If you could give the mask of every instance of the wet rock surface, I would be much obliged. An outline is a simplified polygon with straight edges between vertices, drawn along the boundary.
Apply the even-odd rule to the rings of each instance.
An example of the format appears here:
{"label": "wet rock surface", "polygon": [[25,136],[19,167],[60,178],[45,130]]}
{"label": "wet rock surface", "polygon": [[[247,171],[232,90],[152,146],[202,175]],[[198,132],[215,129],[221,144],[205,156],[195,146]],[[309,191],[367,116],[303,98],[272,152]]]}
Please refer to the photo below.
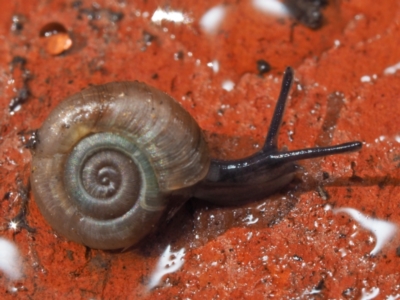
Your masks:
{"label": "wet rock surface", "polygon": [[[2,2],[0,14],[0,217],[1,236],[16,243],[22,258],[22,278],[11,281],[4,273],[0,273],[1,299],[27,298],[36,299],[200,299],[312,299],[316,298],[353,299],[375,295],[376,299],[400,296],[399,246],[400,206],[400,72],[395,65],[400,62],[400,6],[398,1],[331,1],[322,9],[323,25],[315,31],[287,16],[270,15],[256,10],[252,2],[218,1],[148,1],[131,3],[127,1],[18,1]],[[279,146],[292,150],[306,147],[331,145],[356,140],[365,142],[360,152],[303,162],[294,182],[281,192],[267,199],[241,207],[217,207],[191,199],[172,220],[134,249],[109,252],[90,249],[67,240],[53,231],[40,214],[29,188],[32,136],[52,109],[64,98],[90,85],[122,80],[139,80],[171,94],[195,118],[204,131],[213,156],[222,159],[243,157],[252,154],[262,145],[273,111],[284,69],[288,64],[295,69],[295,80],[279,137]],[[173,252],[185,248],[181,269],[163,276],[157,288],[147,289],[157,262],[169,244]],[[364,228],[355,216],[337,209],[345,207],[355,209],[367,218],[388,222],[397,228],[378,252],[372,252],[380,238],[377,230]],[[40,30],[55,22],[62,25],[71,41],[70,47],[55,55],[48,52]],[[206,33],[199,22],[207,11],[221,4],[225,16],[212,33]],[[261,72],[257,63],[261,60],[268,63],[269,72]],[[229,81],[232,90],[223,89]]]}

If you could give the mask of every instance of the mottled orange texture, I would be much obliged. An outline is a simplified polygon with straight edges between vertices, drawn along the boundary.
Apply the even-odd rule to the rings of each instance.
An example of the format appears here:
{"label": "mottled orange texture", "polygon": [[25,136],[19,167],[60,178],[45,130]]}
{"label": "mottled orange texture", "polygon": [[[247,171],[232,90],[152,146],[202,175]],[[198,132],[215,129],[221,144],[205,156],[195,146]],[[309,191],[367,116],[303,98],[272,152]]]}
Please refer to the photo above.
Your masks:
{"label": "mottled orange texture", "polygon": [[[394,0],[380,1],[366,0],[332,1],[324,12],[326,23],[318,30],[309,29],[287,17],[269,16],[254,10],[250,1],[223,1],[227,17],[213,36],[202,33],[198,21],[208,9],[222,3],[217,1],[130,1],[110,0],[65,2],[61,0],[47,1],[43,0],[29,1],[1,1],[0,8],[0,198],[1,235],[14,241],[23,255],[24,278],[13,283],[0,273],[0,299],[172,299],[231,299],[302,298],[360,299],[361,295],[379,287],[378,299],[400,294],[400,258],[396,250],[400,245],[399,231],[375,257],[369,255],[377,240],[372,233],[363,229],[349,215],[333,213],[331,208],[352,207],[366,215],[400,225],[400,100],[400,72],[384,74],[386,68],[400,62],[400,3]],[[296,77],[279,138],[279,145],[291,150],[314,146],[320,142],[334,144],[355,140],[364,141],[361,152],[304,162],[296,180],[284,191],[260,202],[244,207],[215,207],[192,199],[159,231],[137,248],[121,253],[87,249],[56,234],[42,217],[31,195],[26,199],[24,192],[29,182],[31,154],[24,146],[32,133],[62,99],[90,85],[122,80],[139,80],[170,94],[194,117],[204,131],[213,155],[219,158],[237,158],[254,153],[263,142],[279,90],[283,70],[288,64],[294,68]],[[160,255],[169,243],[174,251],[185,247],[185,263],[179,271],[165,276],[160,287],[148,292],[146,286]],[[44,25],[56,21],[66,28],[73,43],[71,49],[54,57],[43,48],[40,32]],[[184,24],[166,21],[156,24],[151,21],[152,14],[158,7],[181,11],[193,21]],[[260,59],[267,61],[273,69],[262,76],[258,76],[257,63]],[[229,92],[220,87],[226,79],[234,82],[234,89]],[[337,92],[342,93],[339,110],[330,99]],[[215,73],[207,64],[219,61],[219,72]],[[11,219],[19,221],[17,231],[8,226]],[[248,214],[259,221],[248,225]],[[369,76],[370,82],[361,82],[362,76]],[[319,294],[308,294],[319,289]]]}

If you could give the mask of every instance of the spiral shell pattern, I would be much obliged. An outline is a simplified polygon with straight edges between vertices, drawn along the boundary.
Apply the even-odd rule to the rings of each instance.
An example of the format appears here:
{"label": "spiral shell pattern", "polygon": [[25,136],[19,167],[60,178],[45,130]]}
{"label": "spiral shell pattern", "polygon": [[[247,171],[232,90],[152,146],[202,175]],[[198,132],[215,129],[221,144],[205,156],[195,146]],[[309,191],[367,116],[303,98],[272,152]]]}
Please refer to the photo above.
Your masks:
{"label": "spiral shell pattern", "polygon": [[89,88],[69,97],[55,108],[38,131],[39,142],[33,154],[31,181],[35,200],[45,218],[55,230],[70,239],[96,249],[116,249],[129,247],[144,238],[157,224],[160,218],[164,213],[172,194],[195,184],[204,178],[208,171],[210,163],[208,150],[200,129],[195,121],[176,101],[166,94],[145,84],[137,82],[115,82]]}

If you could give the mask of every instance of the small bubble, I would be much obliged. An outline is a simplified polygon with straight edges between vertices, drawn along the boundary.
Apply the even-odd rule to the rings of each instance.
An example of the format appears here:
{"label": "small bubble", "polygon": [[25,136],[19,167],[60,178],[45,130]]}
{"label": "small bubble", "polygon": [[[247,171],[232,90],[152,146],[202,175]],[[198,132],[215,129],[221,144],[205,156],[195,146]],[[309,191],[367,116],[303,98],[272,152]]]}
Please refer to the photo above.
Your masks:
{"label": "small bubble", "polygon": [[258,60],[257,59],[256,65],[257,63],[257,68],[259,75],[263,75],[271,70],[271,68],[270,64],[266,61],[262,59]]}
{"label": "small bubble", "polygon": [[65,27],[61,24],[56,22],[45,24],[40,31],[39,35],[46,38],[45,48],[48,53],[55,56],[60,54],[68,50],[72,47],[72,40],[69,35]]}

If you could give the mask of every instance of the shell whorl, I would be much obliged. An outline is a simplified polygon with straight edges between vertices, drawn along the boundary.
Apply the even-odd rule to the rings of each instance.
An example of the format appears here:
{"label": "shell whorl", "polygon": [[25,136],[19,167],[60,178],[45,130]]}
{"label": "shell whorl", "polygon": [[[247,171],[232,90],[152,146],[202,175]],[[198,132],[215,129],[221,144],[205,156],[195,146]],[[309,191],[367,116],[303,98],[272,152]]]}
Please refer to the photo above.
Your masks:
{"label": "shell whorl", "polygon": [[90,88],[67,98],[50,115],[39,130],[39,143],[34,152],[32,164],[32,186],[36,202],[46,219],[57,231],[75,241],[93,248],[104,249],[115,249],[128,247],[138,242],[155,226],[163,213],[172,192],[191,186],[205,177],[210,163],[207,146],[195,121],[178,103],[165,93],[139,82],[116,82]]}

